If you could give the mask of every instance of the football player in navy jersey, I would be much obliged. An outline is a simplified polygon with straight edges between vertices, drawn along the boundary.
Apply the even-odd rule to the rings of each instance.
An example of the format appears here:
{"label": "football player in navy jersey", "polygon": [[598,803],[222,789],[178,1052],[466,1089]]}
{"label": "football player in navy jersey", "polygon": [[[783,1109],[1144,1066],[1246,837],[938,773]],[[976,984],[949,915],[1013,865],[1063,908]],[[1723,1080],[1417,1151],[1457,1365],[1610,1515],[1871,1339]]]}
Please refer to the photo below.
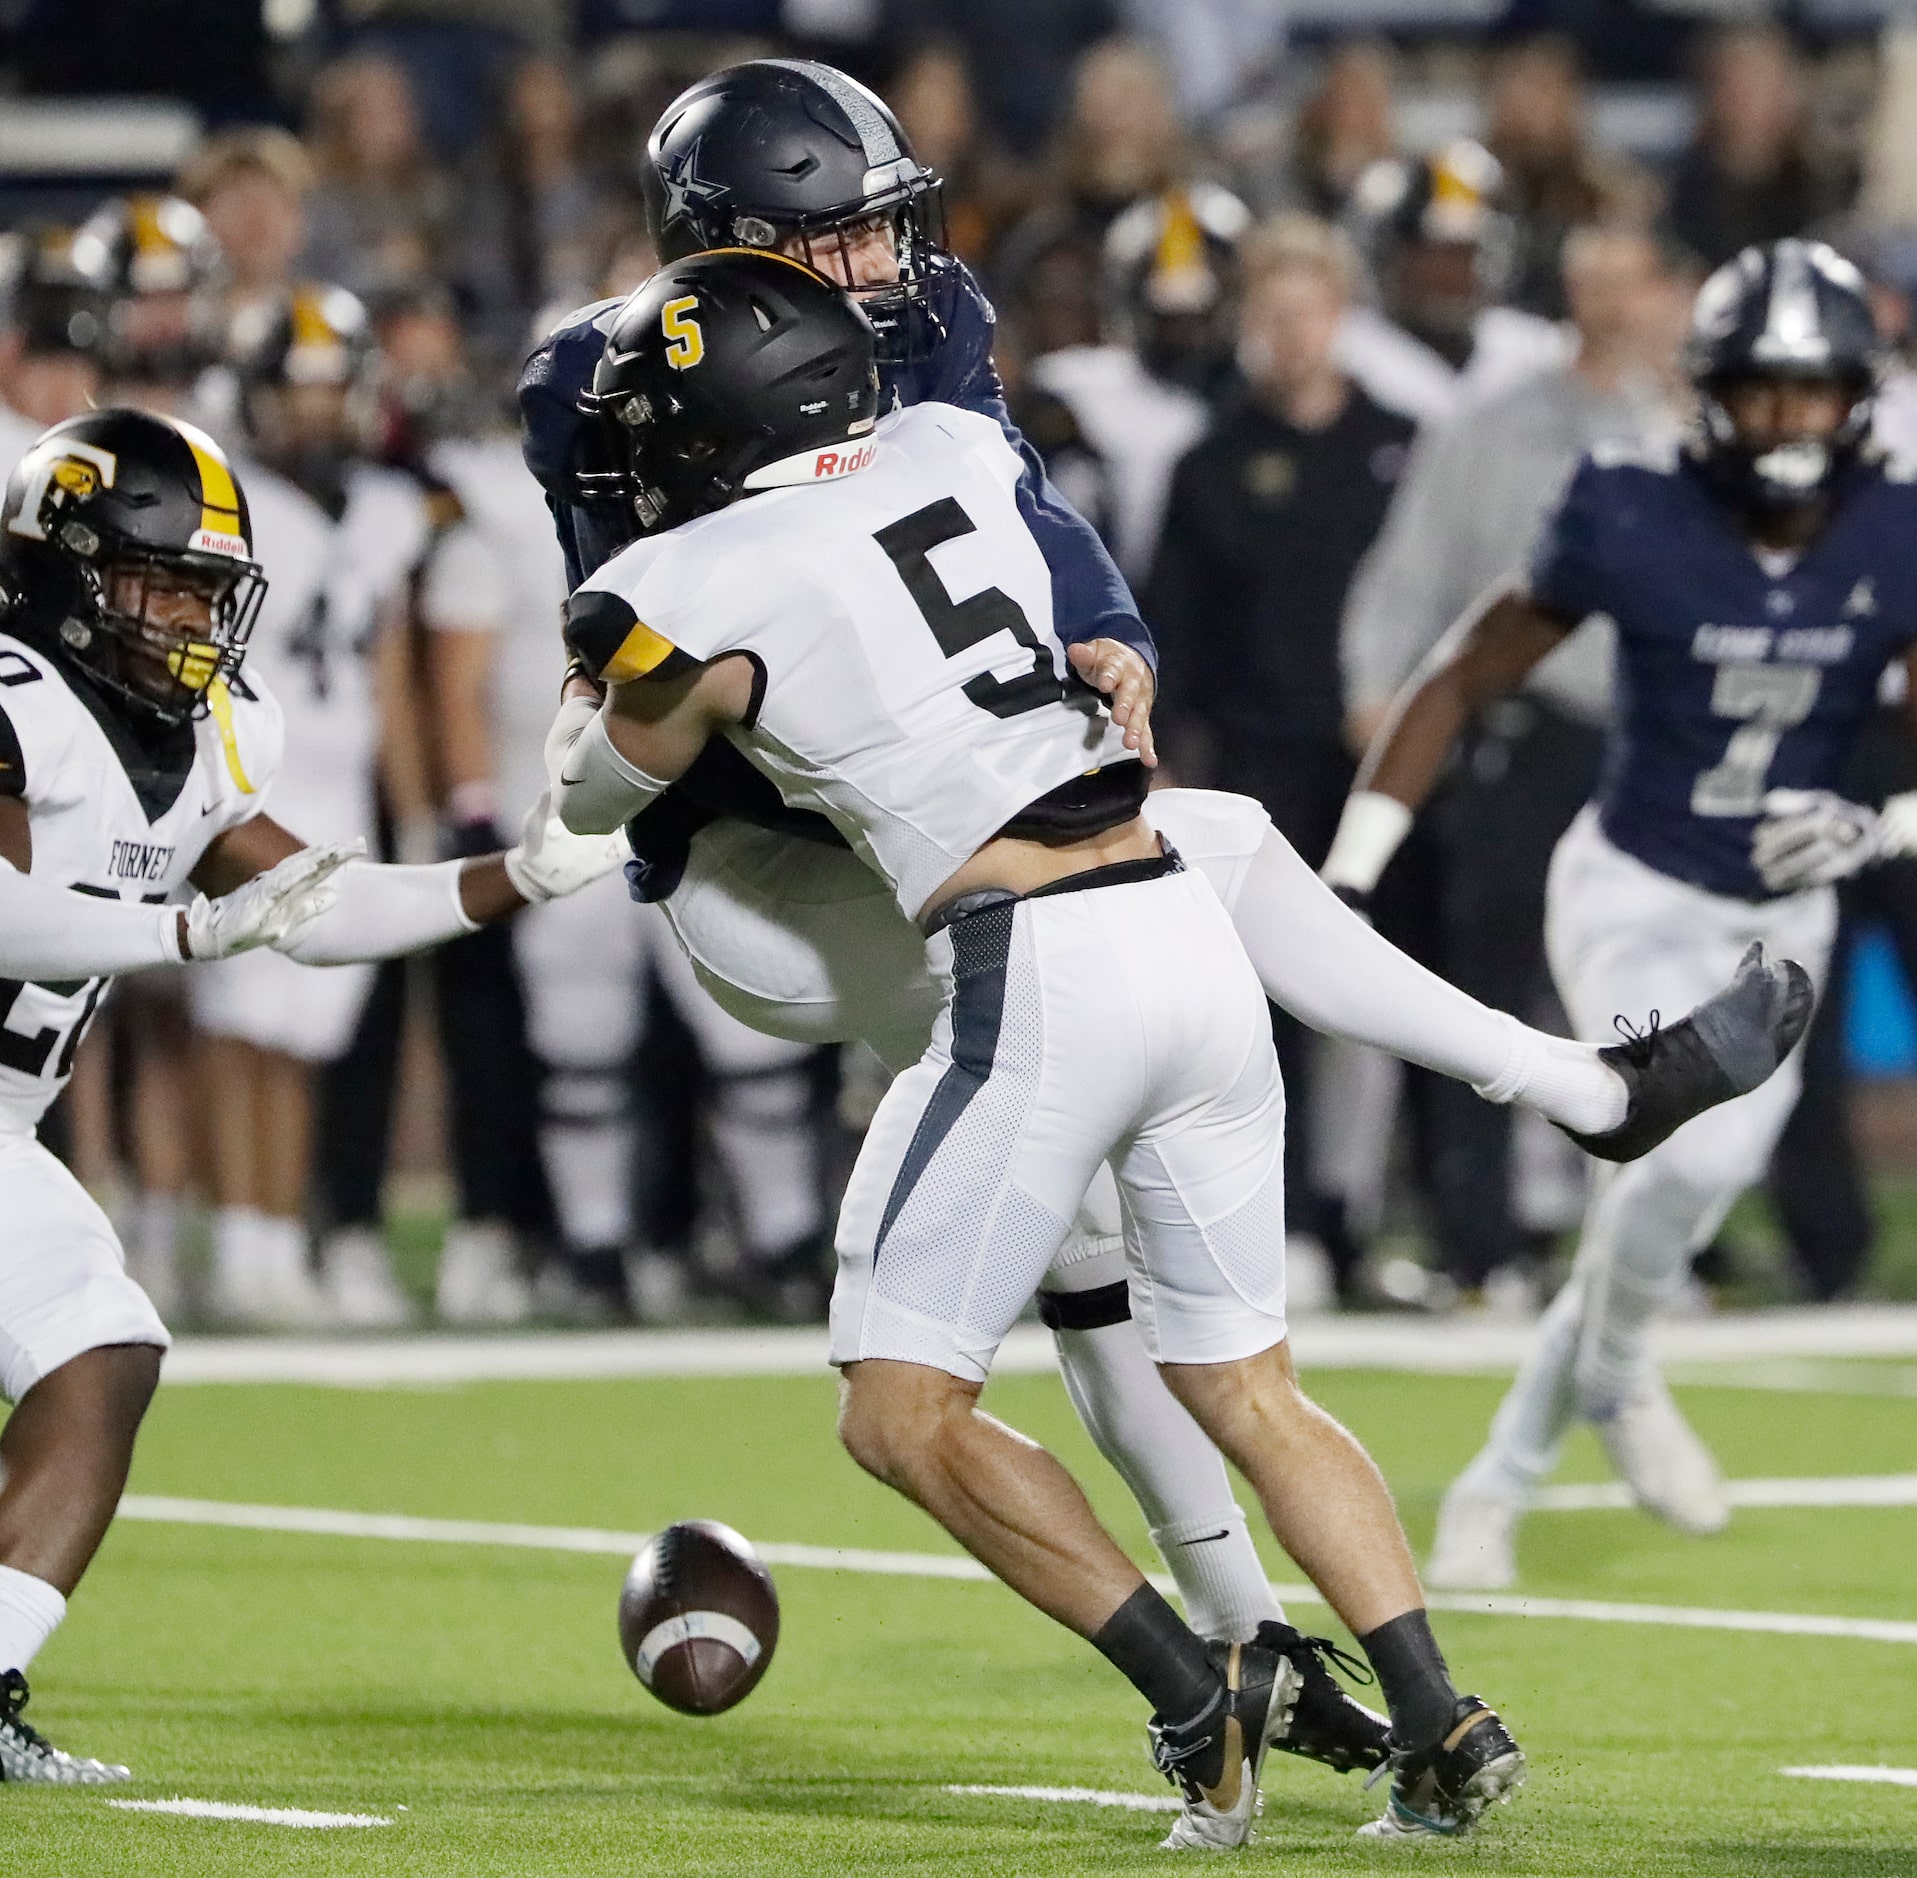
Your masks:
{"label": "football player in navy jersey", "polygon": [[[1666,1013],[1684,1008],[1754,941],[1825,976],[1836,920],[1831,883],[1883,855],[1917,851],[1917,799],[1895,798],[1880,814],[1844,800],[1836,788],[1888,665],[1917,659],[1917,471],[1879,456],[1869,441],[1880,348],[1860,275],[1822,243],[1790,240],[1747,250],[1708,279],[1696,302],[1688,362],[1699,410],[1688,442],[1652,456],[1600,449],[1584,460],[1545,525],[1525,583],[1470,615],[1411,688],[1368,757],[1323,876],[1347,895],[1368,894],[1470,717],[1513,686],[1586,617],[1608,615],[1618,627],[1618,701],[1597,796],[1558,845],[1547,894],[1547,952],[1562,998],[1581,1037],[1603,1036],[1623,986]],[[1761,1088],[1691,1122],[1642,1160],[1599,1174],[1571,1282],[1547,1312],[1539,1342],[1495,1420],[1489,1443],[1447,1494],[1428,1578],[1441,1587],[1495,1588],[1513,1581],[1515,1522],[1573,1418],[1590,1421],[1638,1502],[1689,1533],[1721,1529],[1729,1509],[1713,1459],[1673,1404],[1647,1352],[1648,1325],[1740,1191],[1760,1177],[1799,1088],[1795,1059]]]}

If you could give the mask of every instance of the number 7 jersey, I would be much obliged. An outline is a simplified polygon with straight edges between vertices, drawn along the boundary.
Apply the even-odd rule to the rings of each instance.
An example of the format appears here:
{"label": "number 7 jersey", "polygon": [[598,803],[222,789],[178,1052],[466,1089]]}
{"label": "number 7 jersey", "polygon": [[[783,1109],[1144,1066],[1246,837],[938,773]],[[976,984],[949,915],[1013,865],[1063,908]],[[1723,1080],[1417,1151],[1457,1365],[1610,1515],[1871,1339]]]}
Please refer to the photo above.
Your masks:
{"label": "number 7 jersey", "polygon": [[1655,457],[1602,448],[1584,461],[1541,536],[1530,571],[1530,593],[1546,609],[1573,621],[1603,613],[1618,631],[1617,698],[1598,798],[1603,829],[1613,844],[1669,877],[1751,902],[1774,897],[1750,864],[1751,836],[1767,789],[1842,789],[1853,745],[1876,702],[1884,669],[1917,639],[1917,482],[1903,466],[1860,463],[1839,482],[1830,522],[1796,558],[1759,554],[1697,470],[1674,449]]}
{"label": "number 7 jersey", "polygon": [[1094,696],[1072,678],[1052,621],[1052,577],[1014,499],[1022,464],[993,420],[950,406],[926,403],[882,419],[871,439],[808,454],[780,468],[805,484],[774,488],[626,549],[590,576],[568,604],[568,638],[590,667],[612,682],[665,675],[729,653],[745,653],[759,670],[752,717],[728,735],[794,806],[819,809],[888,881],[908,916],[1026,806],[1092,772],[1137,761]]}

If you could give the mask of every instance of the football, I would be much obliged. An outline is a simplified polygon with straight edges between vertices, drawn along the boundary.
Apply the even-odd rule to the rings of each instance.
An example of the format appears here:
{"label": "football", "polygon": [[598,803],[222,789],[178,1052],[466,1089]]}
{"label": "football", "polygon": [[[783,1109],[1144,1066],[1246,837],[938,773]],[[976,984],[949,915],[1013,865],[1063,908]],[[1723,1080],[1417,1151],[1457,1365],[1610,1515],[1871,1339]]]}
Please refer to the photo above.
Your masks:
{"label": "football", "polygon": [[676,1523],[654,1537],[634,1559],[620,1597],[618,1620],[624,1658],[642,1683],[667,1706],[686,1714],[713,1715],[734,1707],[756,1687],[770,1665],[779,1634],[779,1605],[771,1574],[741,1534],[714,1520]]}

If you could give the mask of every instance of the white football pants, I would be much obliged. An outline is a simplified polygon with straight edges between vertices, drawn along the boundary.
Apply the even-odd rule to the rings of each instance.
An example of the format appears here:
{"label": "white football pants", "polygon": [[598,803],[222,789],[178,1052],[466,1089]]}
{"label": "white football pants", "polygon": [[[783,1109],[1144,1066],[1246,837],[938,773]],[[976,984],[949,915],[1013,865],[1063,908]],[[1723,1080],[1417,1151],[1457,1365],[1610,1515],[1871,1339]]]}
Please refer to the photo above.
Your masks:
{"label": "white football pants", "polygon": [[[1475,1485],[1490,1493],[1523,1493],[1553,1467],[1564,1431],[1576,1415],[1603,1416],[1633,1392],[1648,1361],[1648,1327],[1682,1281],[1692,1255],[1710,1240],[1738,1194],[1761,1178],[1800,1089],[1800,1059],[1795,1052],[1763,1086],[1691,1120],[1640,1161],[1600,1167],[1586,1211],[1573,1277],[1544,1316],[1539,1339],[1494,1420],[1490,1442],[1468,1471]],[[1654,1011],[1673,1023],[1727,985],[1748,945],[1761,940],[1770,959],[1794,958],[1823,988],[1836,926],[1835,895],[1825,888],[1757,904],[1715,895],[1655,871],[1612,845],[1588,808],[1559,841],[1547,885],[1547,954],[1561,998],[1579,1036],[1599,1045],[1619,1040],[1614,1019]]]}

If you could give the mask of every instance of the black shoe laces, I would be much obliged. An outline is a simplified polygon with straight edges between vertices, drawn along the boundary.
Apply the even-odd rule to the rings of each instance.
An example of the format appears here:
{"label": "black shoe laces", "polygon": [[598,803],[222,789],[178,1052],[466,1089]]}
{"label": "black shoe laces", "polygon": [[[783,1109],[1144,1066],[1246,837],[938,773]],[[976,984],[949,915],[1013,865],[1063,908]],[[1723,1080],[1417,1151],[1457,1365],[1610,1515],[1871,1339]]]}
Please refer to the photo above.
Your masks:
{"label": "black shoe laces", "polygon": [[1636,1069],[1647,1065],[1654,1050],[1661,1023],[1661,1013],[1654,1008],[1649,1014],[1646,1027],[1640,1031],[1621,1014],[1614,1018],[1614,1025],[1623,1041],[1621,1050]]}
{"label": "black shoe laces", "polygon": [[1327,1638],[1301,1635],[1298,1639],[1298,1646],[1335,1665],[1351,1680],[1364,1687],[1376,1682],[1375,1674],[1364,1660]]}
{"label": "black shoe laces", "polygon": [[28,1684],[20,1670],[12,1669],[0,1676],[0,1727],[11,1728],[28,1747],[50,1751],[48,1742],[32,1727],[21,1718],[21,1712],[29,1698]]}

